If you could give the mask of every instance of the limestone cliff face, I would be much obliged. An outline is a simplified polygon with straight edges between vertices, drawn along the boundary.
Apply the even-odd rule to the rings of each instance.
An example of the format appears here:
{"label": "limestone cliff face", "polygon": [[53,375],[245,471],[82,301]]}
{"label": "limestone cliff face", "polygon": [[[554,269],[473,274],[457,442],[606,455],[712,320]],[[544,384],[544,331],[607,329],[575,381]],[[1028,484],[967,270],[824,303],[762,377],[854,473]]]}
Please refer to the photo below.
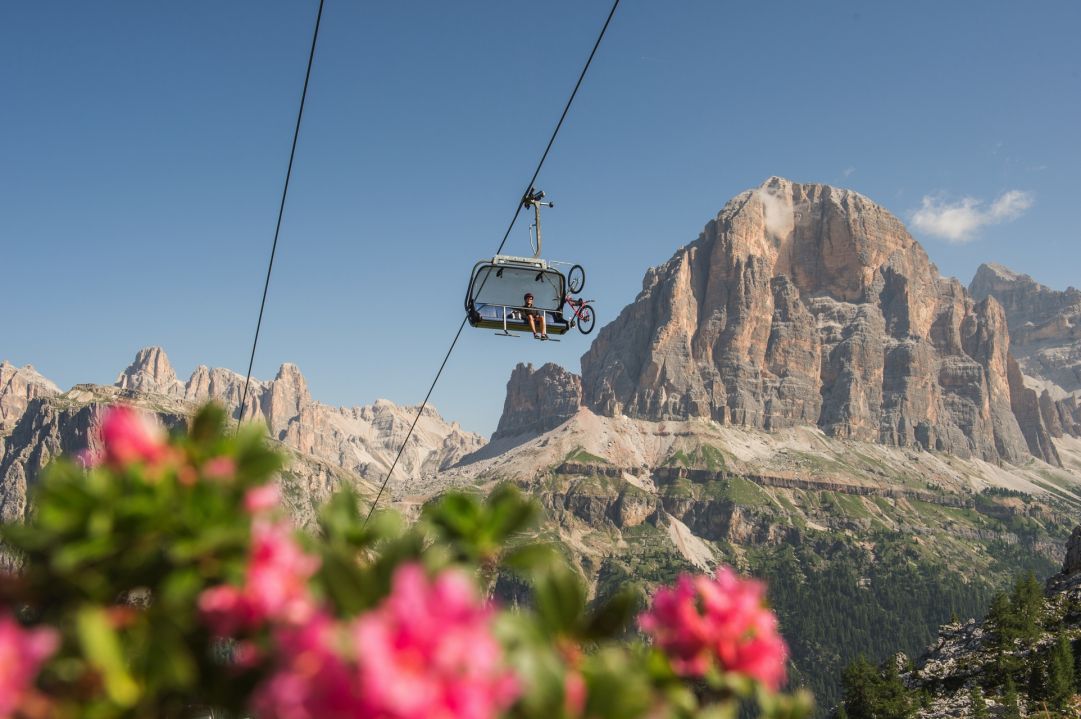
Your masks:
{"label": "limestone cliff face", "polygon": [[695,242],[679,250],[665,265],[647,271],[641,293],[599,336],[582,360],[584,401],[595,413],[657,420],[705,417],[727,424],[770,429],[814,423],[830,435],[902,446],[912,445],[991,460],[1019,461],[1031,451],[1013,412],[1008,374],[1009,342],[1004,311],[993,298],[977,303],[956,280],[943,278],[898,219],[863,196],[849,190],[773,178],[731,200]]}
{"label": "limestone cliff face", "polygon": [[[396,405],[388,400],[377,400],[374,404],[360,407],[337,408],[317,403],[307,403],[289,424],[282,437],[283,443],[305,453],[318,457],[379,483],[384,479],[416,416],[417,407]],[[458,423],[447,423],[432,407],[427,407],[421,415],[411,438],[403,450],[395,475],[413,478],[438,471],[455,463],[463,456],[481,448],[485,443],[479,435],[462,430]]]}
{"label": "limestone cliff face", "polygon": [[134,360],[117,378],[115,386],[122,389],[175,396],[183,396],[184,386],[177,378],[176,374],[162,347],[153,346],[139,350]]}
{"label": "limestone cliff face", "polygon": [[4,360],[0,365],[0,435],[12,429],[21,417],[31,401],[37,398],[52,396],[60,393],[60,389],[53,383],[41,375],[30,365],[19,368]]}
{"label": "limestone cliff face", "polygon": [[[1030,276],[1014,272],[1000,265],[986,264],[980,266],[970,286],[970,291],[975,298],[994,297],[1004,307],[1009,325],[1012,355],[1016,357],[1027,390],[1024,394],[1025,411],[1031,418],[1032,430],[1022,421],[1027,436],[1035,431],[1042,431],[1053,437],[1068,435],[1081,436],[1081,408],[1077,405],[1081,393],[1081,291],[1071,287],[1060,293],[1036,282]],[[1034,412],[1030,406],[1035,402],[1040,412]]]}
{"label": "limestone cliff face", "polygon": [[1081,389],[1081,291],[1072,287],[1060,292],[1040,284],[1027,275],[1016,273],[998,264],[984,264],[979,267],[969,287],[971,294],[978,299],[992,295],[1003,306],[1009,323],[1012,352],[1017,357],[1022,370],[1027,375],[1052,382],[1069,394]]}
{"label": "limestone cliff face", "polygon": [[[0,524],[24,519],[28,504],[28,490],[36,481],[42,469],[53,459],[61,455],[72,456],[90,446],[94,428],[100,420],[100,416],[109,402],[131,401],[135,398],[130,391],[119,391],[85,385],[77,385],[64,395],[42,397],[32,400],[11,433],[6,439],[4,451],[0,453]],[[158,411],[157,416],[165,426],[170,428],[183,425],[186,420],[184,413],[176,411]],[[102,396],[95,389],[103,390],[106,394]]]}
{"label": "limestone cliff face", "polygon": [[547,363],[535,370],[532,365],[519,363],[513,371],[507,385],[507,393],[502,414],[497,428],[492,437],[493,440],[526,434],[539,434],[555,428],[573,416],[581,405],[582,389],[580,377],[553,363]]}

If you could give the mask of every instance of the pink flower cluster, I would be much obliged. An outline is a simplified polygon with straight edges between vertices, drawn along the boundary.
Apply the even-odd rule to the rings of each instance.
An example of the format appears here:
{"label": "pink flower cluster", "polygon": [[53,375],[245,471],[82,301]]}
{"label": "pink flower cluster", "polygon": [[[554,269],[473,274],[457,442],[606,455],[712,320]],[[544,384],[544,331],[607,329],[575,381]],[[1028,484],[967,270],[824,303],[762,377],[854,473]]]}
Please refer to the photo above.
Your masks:
{"label": "pink flower cluster", "polygon": [[[467,575],[449,570],[430,581],[418,564],[400,566],[394,577],[392,592],[379,607],[338,628],[320,614],[304,627],[282,629],[277,637],[285,663],[257,692],[252,708],[260,719],[305,719],[347,717],[362,719],[491,719],[512,704],[520,692],[516,677],[504,667],[501,647],[491,632],[492,609],[479,600]],[[343,660],[344,654],[353,654],[353,661]]]}
{"label": "pink flower cluster", "polygon": [[59,640],[57,633],[50,628],[23,629],[15,619],[6,612],[0,612],[0,719],[11,718],[32,692],[34,680],[42,663],[57,650]]}
{"label": "pink flower cluster", "polygon": [[114,406],[107,409],[97,430],[103,449],[100,453],[89,449],[80,456],[85,466],[94,466],[102,462],[113,468],[121,468],[134,463],[141,463],[152,466],[160,463],[170,456],[170,450],[164,434],[149,417],[128,406]]}
{"label": "pink flower cluster", "polygon": [[252,547],[244,586],[222,585],[205,590],[199,597],[199,606],[204,619],[213,631],[223,636],[233,635],[240,631],[254,629],[269,621],[296,623],[307,621],[315,614],[316,605],[308,589],[308,580],[319,567],[319,558],[304,553],[292,537],[291,527],[286,522],[274,522],[257,516],[252,525]]}
{"label": "pink flower cluster", "polygon": [[776,617],[764,604],[764,586],[758,581],[741,578],[729,567],[719,567],[715,577],[681,575],[674,587],[658,589],[649,611],[639,616],[639,624],[668,656],[676,672],[684,676],[701,677],[714,665],[725,672],[739,673],[757,680],[773,691],[784,683],[787,648],[777,629]]}

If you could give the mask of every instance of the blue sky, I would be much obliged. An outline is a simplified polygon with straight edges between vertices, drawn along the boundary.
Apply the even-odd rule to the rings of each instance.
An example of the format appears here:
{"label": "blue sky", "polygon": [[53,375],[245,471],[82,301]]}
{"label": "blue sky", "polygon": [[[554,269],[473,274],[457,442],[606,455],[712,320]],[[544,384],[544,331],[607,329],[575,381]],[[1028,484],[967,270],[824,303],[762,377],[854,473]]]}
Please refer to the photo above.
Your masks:
{"label": "blue sky", "polygon": [[[637,294],[644,271],[692,240],[730,197],[775,175],[854,188],[904,218],[943,272],[968,282],[980,261],[998,261],[1057,288],[1081,284],[1081,233],[1075,176],[1081,161],[1081,4],[1073,2],[655,2],[624,0],[538,183],[558,205],[544,217],[545,255],[584,264],[603,325]],[[61,385],[112,381],[141,345],[162,344],[183,378],[199,363],[245,370],[317,4],[315,0],[164,3],[21,0],[0,6],[0,267],[5,308],[0,357],[34,366]],[[610,4],[605,0],[552,2],[362,3],[328,0],[257,359],[255,376],[269,378],[284,360],[299,364],[319,401],[361,405],[382,396],[403,404],[420,402],[461,318],[461,300],[472,263],[495,250]],[[467,329],[432,399],[443,415],[485,435],[494,429],[514,363],[555,361],[576,371],[589,339],[574,335],[545,344]],[[527,255],[527,222],[519,221],[506,251]]]}

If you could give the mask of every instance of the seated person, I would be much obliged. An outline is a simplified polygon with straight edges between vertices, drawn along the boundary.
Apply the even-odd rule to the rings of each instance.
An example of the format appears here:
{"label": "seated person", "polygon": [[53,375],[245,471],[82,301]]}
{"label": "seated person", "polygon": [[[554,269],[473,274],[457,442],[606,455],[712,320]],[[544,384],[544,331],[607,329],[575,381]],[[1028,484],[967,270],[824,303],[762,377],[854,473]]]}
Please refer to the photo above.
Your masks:
{"label": "seated person", "polygon": [[549,339],[546,333],[546,314],[543,310],[533,307],[534,298],[532,293],[526,293],[524,297],[524,307],[521,312],[528,322],[535,338],[545,340]]}

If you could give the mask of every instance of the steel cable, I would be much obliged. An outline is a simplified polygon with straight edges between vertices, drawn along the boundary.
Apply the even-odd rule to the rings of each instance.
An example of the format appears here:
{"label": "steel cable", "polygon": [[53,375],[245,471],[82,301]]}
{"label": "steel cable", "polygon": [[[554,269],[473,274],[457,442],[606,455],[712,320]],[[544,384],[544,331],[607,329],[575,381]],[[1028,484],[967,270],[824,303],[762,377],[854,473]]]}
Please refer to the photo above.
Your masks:
{"label": "steel cable", "polygon": [[[526,188],[519,196],[515,213],[495,254],[501,253],[518,218],[523,207],[522,199],[531,191],[559,132],[619,4],[621,0],[614,0],[613,4],[574,87],[533,174]],[[393,473],[434,390],[463,330],[467,320],[464,317],[459,327],[404,440],[365,518],[365,526],[372,515]]]}

